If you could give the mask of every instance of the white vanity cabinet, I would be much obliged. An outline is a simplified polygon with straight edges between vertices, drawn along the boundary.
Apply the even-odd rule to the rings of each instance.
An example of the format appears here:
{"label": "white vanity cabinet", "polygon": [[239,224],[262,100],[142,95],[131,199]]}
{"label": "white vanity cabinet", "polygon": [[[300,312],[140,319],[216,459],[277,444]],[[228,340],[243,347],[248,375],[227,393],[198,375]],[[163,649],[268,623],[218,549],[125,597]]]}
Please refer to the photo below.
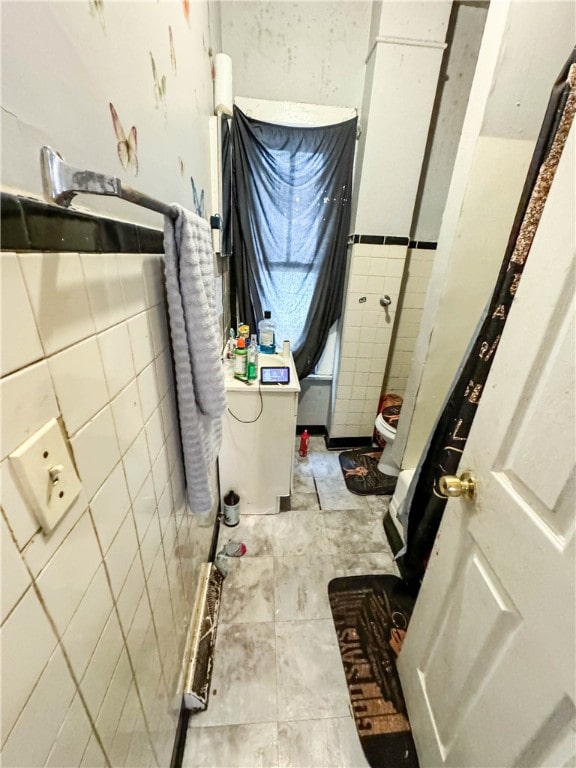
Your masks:
{"label": "white vanity cabinet", "polygon": [[[240,497],[240,514],[274,514],[280,511],[280,497],[289,496],[291,492],[298,400],[300,387],[292,356],[287,360],[280,355],[268,355],[260,354],[258,378],[256,382],[249,385],[235,379],[231,370],[225,370],[225,382],[228,404],[228,408],[222,419],[223,431],[222,445],[219,456],[220,487],[222,499],[232,488]],[[290,366],[290,384],[260,385],[260,368],[268,366]]]}

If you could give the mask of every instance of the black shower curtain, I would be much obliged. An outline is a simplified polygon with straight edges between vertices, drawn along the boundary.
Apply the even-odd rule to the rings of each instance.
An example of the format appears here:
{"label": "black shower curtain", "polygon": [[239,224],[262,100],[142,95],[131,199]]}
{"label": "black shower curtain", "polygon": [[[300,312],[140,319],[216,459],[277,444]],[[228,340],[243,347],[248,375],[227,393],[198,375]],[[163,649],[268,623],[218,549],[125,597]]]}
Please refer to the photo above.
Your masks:
{"label": "black shower curtain", "polygon": [[299,377],[303,378],[311,372],[321,356],[330,328],[340,315],[350,220],[353,165],[357,119],[321,127],[284,126],[251,119],[235,106],[232,125],[233,167],[233,234],[234,267],[240,321],[248,323],[253,330],[265,311],[270,309],[277,326],[277,344],[281,345],[284,338],[290,339]]}
{"label": "black shower curtain", "polygon": [[485,318],[473,343],[469,354],[457,377],[443,411],[436,424],[426,454],[421,461],[415,488],[410,490],[408,517],[407,546],[403,561],[404,577],[416,588],[424,573],[444,511],[447,500],[439,495],[439,478],[446,474],[455,474],[474,419],[485,383],[514,297],[573,118],[576,105],[576,47],[554,85],[532,159],[495,288]]}

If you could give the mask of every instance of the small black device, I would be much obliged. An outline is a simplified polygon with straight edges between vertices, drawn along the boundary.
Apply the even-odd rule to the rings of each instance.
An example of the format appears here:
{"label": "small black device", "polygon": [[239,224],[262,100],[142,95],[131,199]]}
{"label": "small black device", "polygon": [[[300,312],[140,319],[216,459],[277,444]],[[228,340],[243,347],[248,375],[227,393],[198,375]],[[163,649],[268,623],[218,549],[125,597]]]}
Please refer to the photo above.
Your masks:
{"label": "small black device", "polygon": [[279,366],[275,367],[261,367],[260,372],[260,383],[263,385],[275,384],[286,385],[290,383],[290,370],[289,366]]}

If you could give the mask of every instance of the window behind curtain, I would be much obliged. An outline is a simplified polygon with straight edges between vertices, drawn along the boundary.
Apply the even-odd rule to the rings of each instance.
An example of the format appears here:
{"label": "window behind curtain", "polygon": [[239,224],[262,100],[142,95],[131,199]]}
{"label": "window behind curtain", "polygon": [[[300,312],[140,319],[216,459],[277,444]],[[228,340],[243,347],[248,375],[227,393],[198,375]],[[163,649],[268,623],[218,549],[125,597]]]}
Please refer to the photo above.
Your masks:
{"label": "window behind curtain", "polygon": [[239,319],[255,327],[266,309],[270,309],[277,326],[277,343],[290,338],[298,372],[301,378],[311,372],[321,355],[330,327],[339,316],[341,308],[347,243],[350,221],[350,200],[357,119],[329,126],[284,126],[251,119],[235,106],[232,130],[233,156],[233,220],[234,264],[238,293]]}

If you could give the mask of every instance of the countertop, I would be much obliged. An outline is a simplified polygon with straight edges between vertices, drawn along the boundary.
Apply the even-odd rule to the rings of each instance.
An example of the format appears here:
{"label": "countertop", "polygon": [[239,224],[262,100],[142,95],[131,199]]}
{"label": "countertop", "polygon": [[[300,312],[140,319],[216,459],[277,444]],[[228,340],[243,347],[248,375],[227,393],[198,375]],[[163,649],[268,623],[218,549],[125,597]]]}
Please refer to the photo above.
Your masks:
{"label": "countertop", "polygon": [[[234,377],[232,365],[227,360],[223,361],[225,380],[225,387],[226,391],[235,392],[244,392],[248,394],[251,392],[256,392],[260,388],[263,393],[278,393],[283,392],[300,393],[300,385],[291,352],[289,359],[284,358],[281,354],[266,354],[260,353],[258,357],[258,378],[251,384],[247,384],[240,380]],[[290,366],[290,383],[285,385],[281,384],[264,385],[260,385],[260,369],[263,367],[283,367]]]}

